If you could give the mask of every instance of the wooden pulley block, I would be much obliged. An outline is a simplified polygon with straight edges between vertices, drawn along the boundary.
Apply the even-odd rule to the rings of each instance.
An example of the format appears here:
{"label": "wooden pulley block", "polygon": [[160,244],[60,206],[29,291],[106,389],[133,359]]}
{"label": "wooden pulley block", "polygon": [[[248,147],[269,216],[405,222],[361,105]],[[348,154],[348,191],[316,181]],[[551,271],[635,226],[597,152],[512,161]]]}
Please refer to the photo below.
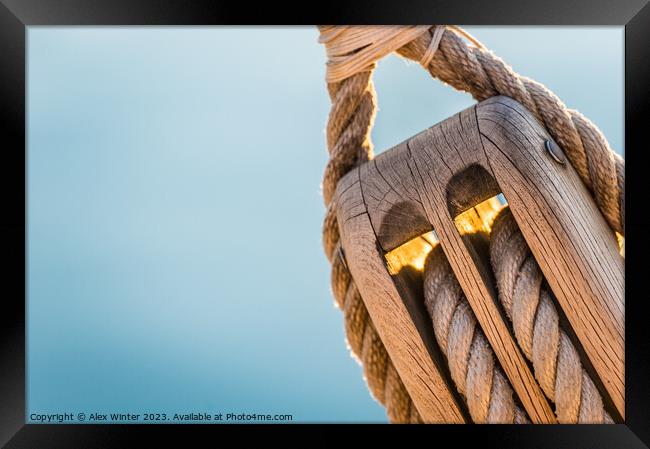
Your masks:
{"label": "wooden pulley block", "polygon": [[390,273],[385,254],[411,240],[433,230],[481,327],[523,407],[533,423],[555,423],[555,416],[513,336],[500,307],[490,268],[474,246],[462,237],[453,220],[459,214],[500,193],[504,196],[520,229],[597,377],[620,416],[624,417],[624,266],[615,237],[579,177],[549,134],[523,106],[510,98],[501,96],[489,99],[461,112],[407,140],[347,174],[338,184],[336,195],[337,215],[344,257],[375,326],[416,407],[426,422],[467,423],[467,414],[450,378],[444,358],[437,347],[431,324],[424,307],[421,288],[406,275]]}

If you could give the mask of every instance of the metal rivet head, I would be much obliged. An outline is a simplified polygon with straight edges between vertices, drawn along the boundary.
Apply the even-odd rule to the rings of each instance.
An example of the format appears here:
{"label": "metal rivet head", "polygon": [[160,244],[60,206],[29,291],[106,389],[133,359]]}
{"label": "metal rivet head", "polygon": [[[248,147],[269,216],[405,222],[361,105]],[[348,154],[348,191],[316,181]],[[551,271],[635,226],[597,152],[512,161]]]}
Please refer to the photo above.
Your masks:
{"label": "metal rivet head", "polygon": [[560,164],[565,164],[566,159],[564,154],[559,146],[551,139],[547,139],[544,143],[545,148],[547,151],[556,162]]}

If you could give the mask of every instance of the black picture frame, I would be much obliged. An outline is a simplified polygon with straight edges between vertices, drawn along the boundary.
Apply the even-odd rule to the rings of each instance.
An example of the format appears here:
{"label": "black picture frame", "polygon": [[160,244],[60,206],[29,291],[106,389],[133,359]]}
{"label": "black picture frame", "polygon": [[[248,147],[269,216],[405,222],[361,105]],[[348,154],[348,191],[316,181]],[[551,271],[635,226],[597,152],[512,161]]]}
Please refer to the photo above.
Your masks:
{"label": "black picture frame", "polygon": [[502,448],[641,448],[650,445],[650,329],[646,305],[646,280],[649,220],[644,217],[648,151],[645,124],[650,116],[650,7],[647,0],[556,0],[552,1],[496,0],[488,2],[471,2],[459,0],[381,2],[381,7],[374,1],[328,2],[303,8],[273,3],[252,6],[247,2],[196,0],[190,3],[179,0],[0,0],[0,126],[2,130],[3,173],[0,177],[2,217],[1,226],[4,295],[0,313],[0,443],[14,448],[97,447],[124,447],[135,437],[168,439],[173,434],[185,439],[194,433],[211,434],[229,429],[244,439],[253,427],[275,435],[288,431],[317,430],[319,441],[341,441],[341,432],[351,432],[350,426],[329,426],[326,430],[317,425],[298,426],[112,425],[44,425],[26,424],[25,292],[26,234],[25,181],[26,27],[34,25],[188,25],[265,24],[272,21],[282,24],[339,23],[450,23],[466,25],[625,25],[625,65],[626,231],[626,424],[608,425],[500,426],[373,426],[370,433],[383,438],[389,436],[418,440],[473,442],[484,445],[492,442]]}

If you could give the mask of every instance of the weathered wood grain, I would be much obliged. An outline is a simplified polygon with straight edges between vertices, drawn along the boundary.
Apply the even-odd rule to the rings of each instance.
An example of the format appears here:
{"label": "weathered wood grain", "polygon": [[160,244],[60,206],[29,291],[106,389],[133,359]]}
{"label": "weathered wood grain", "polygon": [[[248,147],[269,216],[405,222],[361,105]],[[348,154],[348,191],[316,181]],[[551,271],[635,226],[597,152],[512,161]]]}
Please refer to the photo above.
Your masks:
{"label": "weathered wood grain", "polygon": [[337,218],[340,227],[342,244],[344,248],[349,267],[375,326],[396,368],[424,421],[435,423],[464,423],[465,419],[447,383],[440,373],[440,369],[435,363],[430,351],[434,341],[429,337],[425,343],[420,330],[424,328],[424,314],[414,320],[409,309],[413,304],[413,298],[400,296],[386,266],[382,251],[378,248],[376,240],[361,192],[358,169],[343,177],[338,186],[336,197],[337,205]]}
{"label": "weathered wood grain", "polygon": [[619,413],[624,417],[624,269],[615,236],[600,213],[587,190],[570,164],[559,164],[545,153],[544,141],[551,138],[522,106],[510,99],[501,97],[485,101],[477,107],[478,123],[490,166],[521,230],[560,305]]}
{"label": "weathered wood grain", "polygon": [[343,178],[337,189],[338,219],[342,241],[350,269],[377,329],[418,410],[428,422],[463,422],[462,409],[456,401],[432,337],[416,295],[405,284],[409,277],[390,275],[386,266],[385,253],[426,232],[434,230],[454,272],[497,358],[531,420],[537,423],[555,423],[555,417],[501,314],[490,270],[485,259],[463,238],[454,222],[454,217],[490,197],[503,192],[523,233],[578,337],[619,412],[623,415],[623,270],[615,239],[586,190],[571,167],[559,165],[545,153],[543,142],[549,138],[546,132],[522,106],[507,97],[495,97],[439,123],[379,156]]}
{"label": "weathered wood grain", "polygon": [[[449,262],[479,322],[499,361],[532,421],[540,423],[555,423],[555,416],[501,315],[496,294],[489,273],[489,269],[477,254],[473,246],[464,242],[454,222],[454,216],[484,199],[499,193],[496,184],[484,167],[487,163],[481,143],[474,108],[470,108],[410,139],[405,146],[396,148],[388,155],[377,158],[375,168],[390,166],[391,170],[382,173],[382,179],[388,187],[383,190],[395,189],[395,185],[407,185],[403,177],[397,179],[396,174],[409,173],[417,194],[418,204],[437,235]],[[392,201],[392,195],[383,195],[375,181],[376,177],[366,179],[363,168],[361,174],[362,191],[365,199],[367,185],[374,183],[373,196],[385,199],[376,206],[367,204],[374,229],[384,228],[384,220],[395,221],[395,216],[384,216],[393,209],[383,205]]]}

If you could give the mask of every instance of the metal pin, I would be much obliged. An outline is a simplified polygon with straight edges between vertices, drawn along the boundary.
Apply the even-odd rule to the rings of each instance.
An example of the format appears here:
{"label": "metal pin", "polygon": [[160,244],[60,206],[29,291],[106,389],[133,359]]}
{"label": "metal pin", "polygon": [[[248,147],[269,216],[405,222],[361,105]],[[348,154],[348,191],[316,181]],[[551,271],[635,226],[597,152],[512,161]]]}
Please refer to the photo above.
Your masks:
{"label": "metal pin", "polygon": [[547,151],[556,162],[560,164],[565,164],[566,159],[564,154],[558,145],[551,139],[546,139],[544,145]]}

